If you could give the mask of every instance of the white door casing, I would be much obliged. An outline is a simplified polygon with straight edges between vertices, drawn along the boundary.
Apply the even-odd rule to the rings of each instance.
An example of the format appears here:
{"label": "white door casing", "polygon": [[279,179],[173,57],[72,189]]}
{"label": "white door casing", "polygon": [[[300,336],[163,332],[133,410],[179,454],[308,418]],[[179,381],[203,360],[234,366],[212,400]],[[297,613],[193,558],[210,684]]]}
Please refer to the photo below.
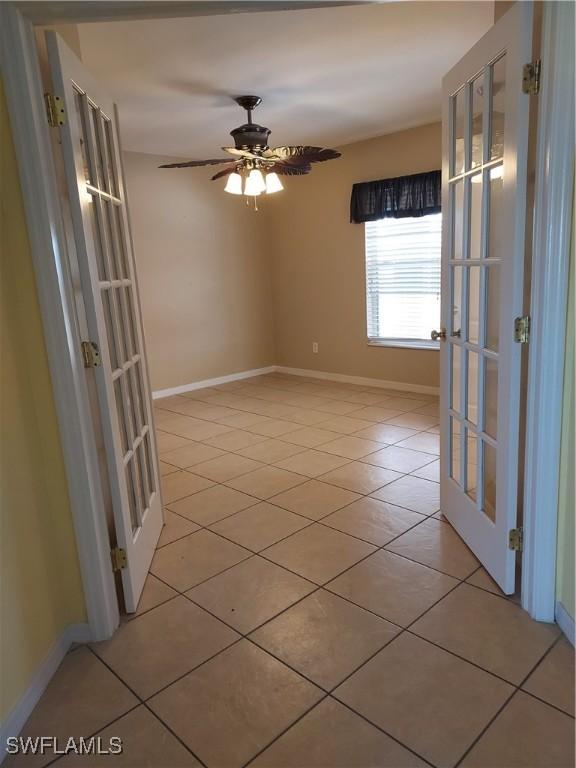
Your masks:
{"label": "white door casing", "polygon": [[63,100],[65,119],[60,131],[76,250],[90,340],[96,343],[100,353],[100,365],[94,369],[110,479],[117,547],[126,552],[127,565],[121,570],[125,606],[128,613],[136,610],[163,522],[150,389],[147,368],[134,260],[132,250],[114,105],[56,33],[46,34],[54,93]]}
{"label": "white door casing", "polygon": [[441,510],[506,594],[514,593],[516,553],[509,548],[509,531],[517,526],[520,403],[521,399],[521,346],[514,341],[514,319],[522,315],[523,297],[529,98],[522,90],[522,68],[531,58],[533,3],[516,3],[443,79],[443,169],[442,324],[447,334],[441,350]]}

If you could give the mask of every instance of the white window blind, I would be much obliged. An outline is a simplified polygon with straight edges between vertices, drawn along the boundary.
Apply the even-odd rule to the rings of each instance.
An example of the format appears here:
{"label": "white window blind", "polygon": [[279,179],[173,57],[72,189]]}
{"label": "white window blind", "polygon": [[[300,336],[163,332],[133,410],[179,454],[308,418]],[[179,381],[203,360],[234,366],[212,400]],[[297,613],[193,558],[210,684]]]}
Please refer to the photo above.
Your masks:
{"label": "white window blind", "polygon": [[366,279],[367,297],[367,330],[369,341],[397,342],[408,341],[430,343],[430,331],[440,326],[440,290],[441,214],[434,214],[418,218],[387,218],[365,224]]}

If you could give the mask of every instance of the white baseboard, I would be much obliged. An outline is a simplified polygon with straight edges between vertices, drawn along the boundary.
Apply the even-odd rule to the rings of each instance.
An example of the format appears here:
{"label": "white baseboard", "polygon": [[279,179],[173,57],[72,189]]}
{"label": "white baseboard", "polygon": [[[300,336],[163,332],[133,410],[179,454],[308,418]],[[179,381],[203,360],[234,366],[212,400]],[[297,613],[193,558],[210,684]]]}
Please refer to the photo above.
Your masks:
{"label": "white baseboard", "polygon": [[154,391],[152,394],[154,400],[176,395],[208,387],[215,386],[235,381],[275,372],[277,366],[269,366],[267,367],[240,372],[214,378],[198,381],[170,388]]}
{"label": "white baseboard", "polygon": [[67,626],[61,634],[55,641],[46,657],[36,670],[28,687],[11,711],[0,726],[0,764],[6,756],[7,737],[19,734],[69,649],[75,643],[85,643],[90,641],[90,630],[88,624],[80,623]]}
{"label": "white baseboard", "polygon": [[564,606],[560,601],[556,601],[555,615],[556,621],[562,631],[574,647],[575,643],[575,620],[568,612]]}
{"label": "white baseboard", "polygon": [[403,391],[434,395],[439,395],[439,387],[406,383],[373,378],[318,371],[309,369],[294,368],[283,366],[275,366],[276,372],[289,374],[339,382],[374,387]]}

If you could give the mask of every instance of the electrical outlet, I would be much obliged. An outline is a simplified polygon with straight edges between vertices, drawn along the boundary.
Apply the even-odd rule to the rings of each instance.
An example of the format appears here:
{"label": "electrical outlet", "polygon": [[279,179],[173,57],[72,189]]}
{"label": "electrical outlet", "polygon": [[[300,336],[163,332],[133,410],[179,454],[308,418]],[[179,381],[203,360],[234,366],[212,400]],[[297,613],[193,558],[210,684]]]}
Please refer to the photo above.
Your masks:
{"label": "electrical outlet", "polygon": [[318,353],[319,349],[319,347],[318,342],[313,342],[312,347],[313,354],[314,353]]}

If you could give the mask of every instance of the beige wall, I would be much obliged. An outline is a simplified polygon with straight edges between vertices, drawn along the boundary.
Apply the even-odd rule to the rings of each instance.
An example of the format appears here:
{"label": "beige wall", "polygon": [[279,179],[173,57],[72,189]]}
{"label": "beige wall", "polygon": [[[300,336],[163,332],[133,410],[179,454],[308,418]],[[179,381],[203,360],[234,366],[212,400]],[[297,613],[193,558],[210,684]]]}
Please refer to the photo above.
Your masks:
{"label": "beige wall", "polygon": [[[270,243],[270,256],[273,261],[273,289],[276,335],[276,361],[279,365],[431,386],[439,385],[439,355],[437,351],[368,346],[366,342],[366,325],[364,225],[349,223],[349,201],[353,183],[426,171],[441,168],[441,124],[432,124],[343,147],[341,159],[315,166],[310,176],[288,178],[285,183],[286,191],[266,201]],[[311,352],[314,340],[319,343],[319,354]]]}
{"label": "beige wall", "polygon": [[1,536],[0,571],[0,718],[4,718],[28,687],[34,674],[67,624],[85,621],[85,610],[59,436],[18,176],[4,96],[0,81],[0,177],[2,185],[0,196],[0,322],[1,326],[0,473],[0,514]]}
{"label": "beige wall", "polygon": [[222,193],[223,181],[209,181],[214,169],[180,170],[159,170],[157,166],[171,158],[125,152],[124,159],[148,355],[153,391],[273,364],[275,359],[270,273],[263,213],[248,209],[239,197]]}

